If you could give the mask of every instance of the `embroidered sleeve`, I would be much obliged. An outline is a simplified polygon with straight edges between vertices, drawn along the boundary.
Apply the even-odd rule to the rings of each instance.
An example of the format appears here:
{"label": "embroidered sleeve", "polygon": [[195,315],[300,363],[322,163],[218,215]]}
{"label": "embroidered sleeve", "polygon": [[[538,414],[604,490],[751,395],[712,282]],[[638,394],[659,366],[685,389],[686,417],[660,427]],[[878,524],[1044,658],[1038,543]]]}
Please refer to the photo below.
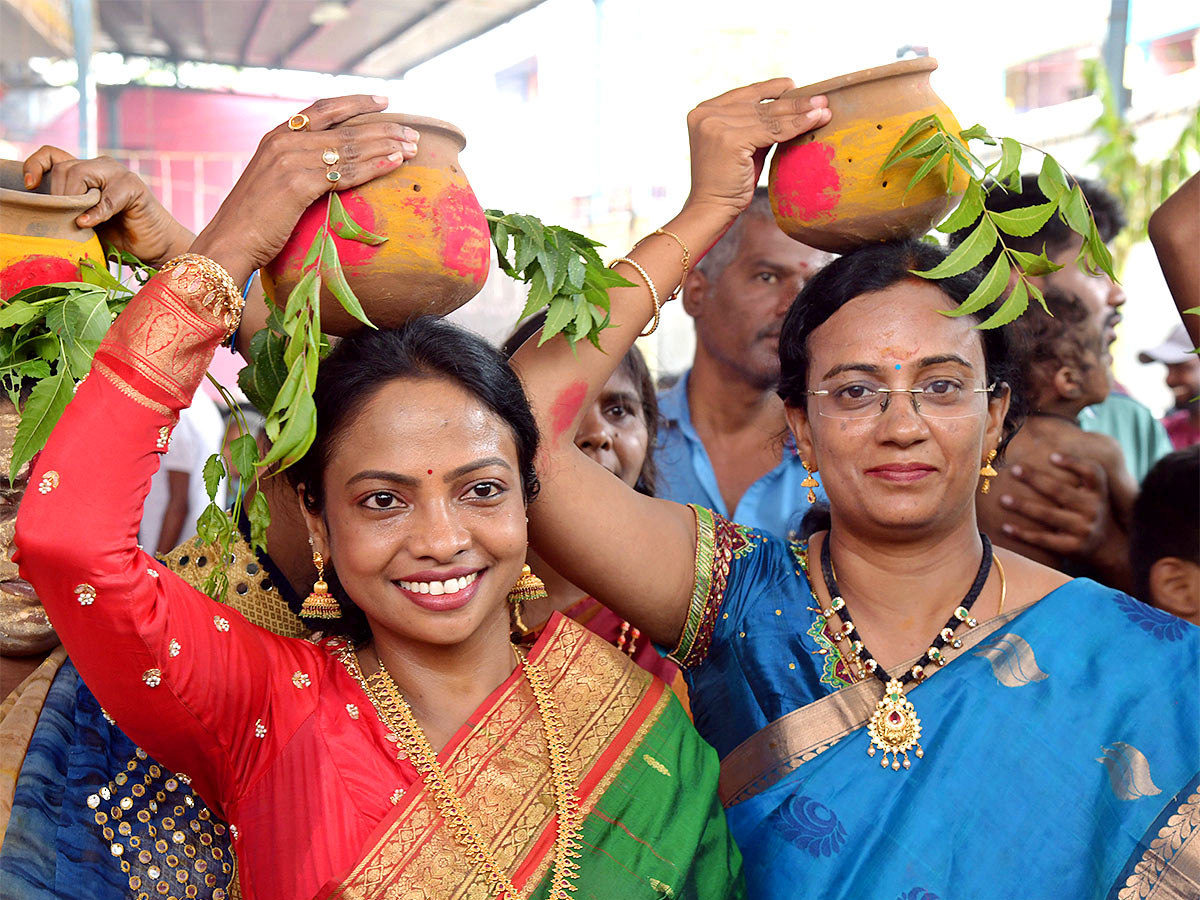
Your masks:
{"label": "embroidered sleeve", "polygon": [[179,409],[187,405],[226,327],[207,312],[173,273],[150,281],[116,322],[95,357],[101,374],[84,379],[33,467],[31,486],[20,506],[16,531],[17,561],[23,576],[32,584],[85,682],[126,734],[167,767],[191,777],[199,794],[219,811],[262,771],[314,705],[323,653],[305,642],[278,637],[250,624],[234,609],[211,601],[137,546],[137,535],[149,482],[169,441],[170,425]]}
{"label": "embroidered sleeve", "polygon": [[761,538],[751,529],[732,523],[719,514],[700,506],[690,505],[696,517],[697,537],[695,584],[686,622],[678,644],[668,657],[684,668],[693,668],[705,659],[711,645],[718,618],[726,602],[726,591],[732,564],[750,552]]}

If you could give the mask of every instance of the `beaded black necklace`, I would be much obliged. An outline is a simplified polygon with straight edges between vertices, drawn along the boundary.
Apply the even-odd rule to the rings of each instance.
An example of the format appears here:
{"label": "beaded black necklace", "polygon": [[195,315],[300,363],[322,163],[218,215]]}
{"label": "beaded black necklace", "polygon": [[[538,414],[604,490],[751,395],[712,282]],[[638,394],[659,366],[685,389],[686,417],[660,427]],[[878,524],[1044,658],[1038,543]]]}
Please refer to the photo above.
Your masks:
{"label": "beaded black necklace", "polygon": [[956,630],[962,622],[972,629],[979,624],[970,614],[971,608],[981,593],[990,573],[993,554],[991,543],[987,536],[980,533],[983,549],[980,565],[970,589],[917,664],[897,678],[888,674],[877,662],[865,646],[851,617],[850,611],[838,588],[833,568],[828,534],[822,545],[821,556],[822,574],[831,600],[830,607],[820,611],[827,621],[836,611],[843,624],[838,634],[848,642],[853,660],[861,677],[872,674],[885,684],[885,692],[867,726],[871,741],[867,754],[873,757],[878,749],[883,751],[881,766],[889,766],[888,753],[892,756],[890,764],[894,771],[911,766],[907,751],[912,748],[919,759],[925,754],[919,743],[921,725],[911,702],[905,696],[905,687],[926,677],[925,666],[935,664],[942,667],[947,661],[943,650],[948,644],[954,649],[961,647],[962,641],[954,636]]}

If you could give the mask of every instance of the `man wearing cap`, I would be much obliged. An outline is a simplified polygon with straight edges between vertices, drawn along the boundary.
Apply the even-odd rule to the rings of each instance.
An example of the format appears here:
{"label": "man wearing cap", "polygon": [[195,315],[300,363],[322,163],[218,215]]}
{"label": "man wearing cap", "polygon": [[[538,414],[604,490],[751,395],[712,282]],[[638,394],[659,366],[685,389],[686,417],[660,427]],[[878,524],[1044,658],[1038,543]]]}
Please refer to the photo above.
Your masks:
{"label": "man wearing cap", "polygon": [[1166,367],[1166,385],[1172,390],[1175,407],[1161,420],[1175,449],[1180,450],[1200,443],[1200,358],[1193,349],[1185,327],[1181,324],[1174,329],[1162,343],[1139,354],[1141,363],[1163,363]]}

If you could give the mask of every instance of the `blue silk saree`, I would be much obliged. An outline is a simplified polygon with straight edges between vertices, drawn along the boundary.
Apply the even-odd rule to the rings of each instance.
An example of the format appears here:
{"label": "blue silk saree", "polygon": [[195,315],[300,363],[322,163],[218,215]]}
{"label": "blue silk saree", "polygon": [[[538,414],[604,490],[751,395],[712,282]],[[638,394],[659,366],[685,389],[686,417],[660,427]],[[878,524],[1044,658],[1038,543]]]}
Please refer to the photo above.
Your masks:
{"label": "blue silk saree", "polygon": [[964,634],[964,649],[941,670],[908,693],[922,721],[924,756],[897,773],[867,754],[866,724],[883,689],[875,679],[854,685],[809,591],[803,548],[731,523],[706,510],[696,509],[699,537],[696,591],[687,626],[673,655],[686,670],[696,726],[722,757],[720,791],[735,838],[743,851],[750,896],[924,900],[1003,897],[1141,900],[1200,897],[1200,629],[1087,579],[1073,580],[1025,609],[1006,613]]}

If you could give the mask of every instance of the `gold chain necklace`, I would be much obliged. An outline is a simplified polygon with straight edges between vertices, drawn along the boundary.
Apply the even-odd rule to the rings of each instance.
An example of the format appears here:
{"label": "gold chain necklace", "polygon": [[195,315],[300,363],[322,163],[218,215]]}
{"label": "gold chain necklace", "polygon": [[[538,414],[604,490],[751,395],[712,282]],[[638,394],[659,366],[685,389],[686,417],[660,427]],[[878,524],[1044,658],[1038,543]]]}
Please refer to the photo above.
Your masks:
{"label": "gold chain necklace", "polygon": [[[520,895],[480,836],[407,702],[380,658],[378,671],[369,677],[363,675],[355,654],[348,649],[343,658],[351,673],[362,686],[389,732],[387,739],[397,745],[397,759],[410,759],[434,797],[443,819],[464,849],[471,866],[485,870],[492,891],[499,900],[517,900]],[[562,738],[563,726],[543,670],[514,646],[513,651],[523,670],[537,703],[548,750],[558,828],[553,850],[553,872],[548,900],[569,900],[578,872],[579,845],[577,838],[580,825],[578,802],[573,790],[574,776]]]}

